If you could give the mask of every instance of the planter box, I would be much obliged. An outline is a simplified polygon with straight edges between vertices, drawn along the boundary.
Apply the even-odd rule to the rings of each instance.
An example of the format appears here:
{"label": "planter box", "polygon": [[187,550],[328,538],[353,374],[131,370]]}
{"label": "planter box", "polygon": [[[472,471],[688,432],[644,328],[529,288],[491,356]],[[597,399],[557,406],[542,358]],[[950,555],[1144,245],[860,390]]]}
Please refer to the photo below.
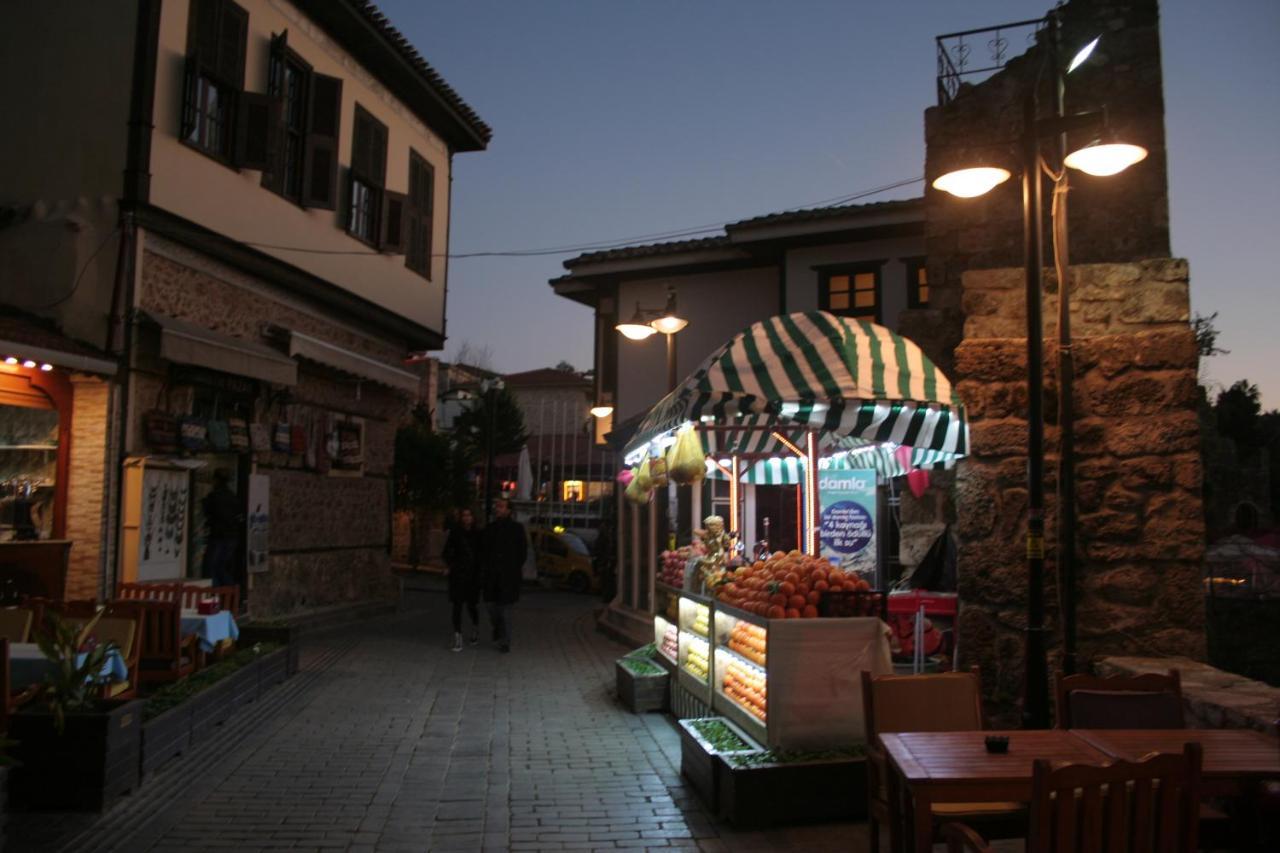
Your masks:
{"label": "planter box", "polygon": [[295,671],[290,668],[290,655],[292,647],[274,651],[263,656],[257,661],[259,683],[258,694],[261,695],[274,686],[283,682]]}
{"label": "planter box", "polygon": [[260,661],[254,660],[227,677],[224,681],[230,682],[228,702],[232,712],[243,706],[254,702],[259,695]]}
{"label": "planter box", "polygon": [[634,713],[644,713],[650,711],[662,711],[667,707],[670,677],[665,671],[655,674],[644,675],[635,673],[624,664],[623,659],[615,662],[616,683],[617,693],[624,706]]}
{"label": "planter box", "polygon": [[237,648],[248,648],[257,643],[277,643],[285,646],[287,654],[287,674],[291,676],[298,671],[299,630],[292,626],[275,626],[247,624],[240,626]]}
{"label": "planter box", "polygon": [[721,819],[727,820],[739,829],[764,827],[777,824],[828,821],[865,820],[867,815],[867,762],[865,758],[833,759],[738,768],[717,755],[719,778],[717,813]]}
{"label": "planter box", "polygon": [[192,714],[192,703],[187,701],[168,710],[142,724],[141,739],[140,771],[143,776],[159,768],[170,759],[185,752],[191,744]]}
{"label": "planter box", "polygon": [[207,737],[215,727],[222,724],[231,714],[234,709],[233,703],[236,689],[233,679],[229,677],[192,696],[186,704],[191,706],[191,740],[193,744]]}
{"label": "planter box", "polygon": [[[719,785],[718,756],[722,753],[704,739],[692,724],[701,720],[715,720],[724,724],[748,744],[752,744],[753,740],[725,718],[717,717],[678,720],[681,745],[681,773],[691,784],[712,811],[716,809],[719,796]],[[760,750],[753,748],[745,751],[755,752]]]}
{"label": "planter box", "polygon": [[54,731],[52,714],[21,711],[10,718],[8,736],[19,742],[13,753],[22,766],[12,768],[9,780],[10,799],[15,807],[26,808],[101,811],[121,796],[136,789],[139,783],[142,701],[132,700],[108,704],[102,712],[68,715],[64,734],[60,736]]}

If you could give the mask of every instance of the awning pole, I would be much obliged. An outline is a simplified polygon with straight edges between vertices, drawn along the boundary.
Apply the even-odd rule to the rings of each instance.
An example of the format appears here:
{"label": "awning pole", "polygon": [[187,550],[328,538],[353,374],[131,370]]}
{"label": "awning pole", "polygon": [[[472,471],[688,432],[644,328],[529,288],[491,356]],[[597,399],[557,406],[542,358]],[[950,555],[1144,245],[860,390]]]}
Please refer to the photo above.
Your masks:
{"label": "awning pole", "polygon": [[806,449],[805,498],[807,522],[807,553],[816,556],[819,552],[818,507],[818,474],[817,433],[812,430],[806,430]]}
{"label": "awning pole", "polygon": [[731,459],[731,471],[729,495],[730,503],[729,532],[733,534],[737,533],[739,526],[738,493],[738,486],[740,474],[740,466],[738,454],[732,454]]}

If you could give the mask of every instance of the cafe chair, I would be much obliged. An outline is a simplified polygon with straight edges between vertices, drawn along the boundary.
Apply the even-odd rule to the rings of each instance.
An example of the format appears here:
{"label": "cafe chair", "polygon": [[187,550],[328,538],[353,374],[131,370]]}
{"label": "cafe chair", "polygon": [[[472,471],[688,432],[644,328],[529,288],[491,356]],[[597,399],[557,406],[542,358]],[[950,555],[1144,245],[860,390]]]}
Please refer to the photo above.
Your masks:
{"label": "cafe chair", "polygon": [[[877,738],[883,733],[981,730],[985,727],[981,699],[981,683],[978,667],[969,671],[918,675],[872,675],[864,670],[861,675],[868,764],[868,800],[870,824],[870,850],[878,852],[881,827],[890,824],[892,812],[889,797],[888,759]],[[935,827],[944,821],[980,822],[992,837],[1022,837],[1026,830],[1026,804],[1014,802],[989,803],[939,803],[932,806]]]}
{"label": "cafe chair", "polygon": [[102,699],[124,699],[135,698],[138,694],[138,682],[140,655],[140,632],[141,616],[139,608],[133,602],[112,602],[105,606],[102,618],[98,621],[90,635],[100,644],[114,643],[124,662],[129,675],[125,680],[104,684],[102,688]]}
{"label": "cafe chair", "polygon": [[1059,729],[1172,729],[1185,728],[1180,677],[1178,670],[1172,669],[1165,675],[1152,673],[1134,676],[1106,677],[1056,674],[1055,689],[1057,707],[1056,724]]}
{"label": "cafe chair", "polygon": [[181,602],[182,583],[170,583],[164,584],[154,583],[121,582],[117,584],[115,599],[120,600],[154,601],[169,602]]}
{"label": "cafe chair", "polygon": [[176,598],[171,601],[156,601],[140,600],[132,602],[139,614],[140,647],[138,666],[136,670],[139,685],[178,681],[196,670],[198,645],[194,634],[185,637],[181,636],[181,618],[180,603]]}
{"label": "cafe chair", "polygon": [[0,610],[0,636],[12,643],[28,643],[34,620],[34,614],[31,609],[16,607],[7,607]]}
{"label": "cafe chair", "polygon": [[[1122,851],[1134,853],[1193,853],[1197,848],[1198,823],[1194,806],[1199,801],[1202,754],[1199,744],[1187,743],[1182,754],[1152,754],[1137,762],[1120,760],[1100,765],[1076,764],[1056,765],[1042,758],[1033,763],[1030,827],[1025,850],[1029,853],[1108,853]],[[958,822],[944,825],[941,832],[949,853],[993,853],[993,849],[975,829]]]}

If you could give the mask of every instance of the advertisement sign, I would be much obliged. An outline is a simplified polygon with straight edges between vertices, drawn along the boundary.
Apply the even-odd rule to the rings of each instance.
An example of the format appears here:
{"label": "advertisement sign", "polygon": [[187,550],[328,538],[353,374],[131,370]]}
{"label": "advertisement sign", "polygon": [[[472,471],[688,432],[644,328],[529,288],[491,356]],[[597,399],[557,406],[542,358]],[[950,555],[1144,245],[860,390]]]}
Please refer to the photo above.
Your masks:
{"label": "advertisement sign", "polygon": [[253,474],[248,477],[246,529],[247,556],[246,563],[249,573],[267,572],[269,555],[269,504],[270,482],[269,475]]}
{"label": "advertisement sign", "polygon": [[818,477],[820,533],[820,554],[847,572],[857,572],[870,582],[875,580],[877,564],[876,491],[877,475],[874,470],[826,470],[820,472]]}

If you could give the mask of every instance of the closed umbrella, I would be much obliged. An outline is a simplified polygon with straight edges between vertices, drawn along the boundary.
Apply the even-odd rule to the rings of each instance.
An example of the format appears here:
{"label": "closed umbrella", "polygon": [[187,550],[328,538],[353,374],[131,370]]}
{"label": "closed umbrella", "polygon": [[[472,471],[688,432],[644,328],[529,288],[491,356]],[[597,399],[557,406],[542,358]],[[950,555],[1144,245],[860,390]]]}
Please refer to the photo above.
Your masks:
{"label": "closed umbrella", "polygon": [[519,456],[516,495],[517,500],[529,500],[532,494],[533,478],[529,451],[527,445],[522,448]]}

